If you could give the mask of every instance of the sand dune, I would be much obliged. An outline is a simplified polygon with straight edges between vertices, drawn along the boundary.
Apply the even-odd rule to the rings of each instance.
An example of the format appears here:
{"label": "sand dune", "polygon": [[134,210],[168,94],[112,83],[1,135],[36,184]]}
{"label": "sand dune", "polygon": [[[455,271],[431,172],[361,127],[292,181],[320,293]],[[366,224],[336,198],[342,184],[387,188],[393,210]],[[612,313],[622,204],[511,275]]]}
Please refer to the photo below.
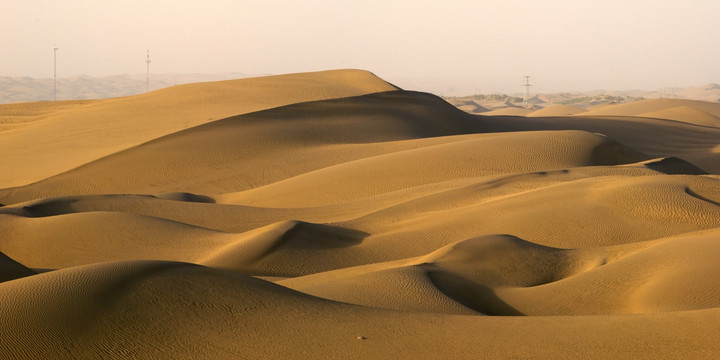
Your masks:
{"label": "sand dune", "polygon": [[[305,101],[353,96],[375,92],[395,90],[395,87],[367,72],[351,70],[332,71],[182,85],[135,96],[86,102],[65,102],[80,107],[69,111],[56,111],[51,114],[44,112],[39,115],[6,117],[5,122],[21,121],[27,126],[17,127],[9,131],[0,132],[0,153],[7,157],[5,164],[14,169],[12,177],[0,177],[0,187],[23,185],[69,170],[91,161],[177,131],[230,116]],[[16,113],[21,104],[0,105],[0,113]],[[31,147],[27,146],[28,139],[44,139]],[[38,103],[42,108],[48,103]],[[39,106],[27,105],[31,109]]]}
{"label": "sand dune", "polygon": [[671,120],[687,122],[693,124],[709,126],[720,127],[720,117],[698,109],[688,106],[679,106],[673,108],[665,109],[657,111],[640,114],[639,116],[653,118],[667,119]]}
{"label": "sand dune", "polygon": [[533,109],[511,106],[508,107],[502,108],[490,111],[484,112],[483,111],[482,115],[489,116],[526,116],[536,111]]}
{"label": "sand dune", "polygon": [[706,171],[716,174],[720,173],[720,129],[681,122],[658,119],[636,117],[618,116],[588,117],[577,115],[570,117],[486,117],[484,123],[489,129],[500,128],[506,131],[552,130],[566,130],[570,129],[601,133],[617,141],[652,157],[675,157],[688,161]]}
{"label": "sand dune", "polygon": [[[461,241],[442,248],[426,256],[403,261],[368,265],[280,281],[279,284],[313,295],[345,302],[404,311],[462,314],[475,313],[490,315],[583,315],[643,313],[707,309],[720,306],[720,293],[715,285],[720,274],[711,258],[717,255],[717,228],[709,231],[639,244],[590,249],[564,250],[540,246],[511,236],[489,236]],[[660,259],[669,265],[659,269],[649,265]],[[410,301],[399,299],[400,295],[410,297]]]}
{"label": "sand dune", "polygon": [[[716,349],[716,309],[638,316],[609,316],[603,319],[591,316],[557,317],[484,317],[388,311],[333,302],[313,297],[261,280],[184,263],[160,262],[118,262],[67,269],[0,284],[3,292],[0,323],[5,330],[0,347],[2,357],[57,358],[85,357],[160,358],[196,357],[261,358],[301,357],[380,358],[436,358],[442,356],[471,359],[481,355],[491,357],[520,357],[530,354],[542,358],[553,357],[563,348],[558,358],[611,356],[630,358],[674,357],[699,358],[710,356]],[[638,334],[652,334],[651,340],[638,345]]]}
{"label": "sand dune", "polygon": [[22,127],[55,115],[59,112],[67,110],[75,110],[99,101],[100,100],[77,100],[73,101],[34,102],[26,103],[0,104],[0,132]]}
{"label": "sand dune", "polygon": [[[276,207],[280,206],[303,207],[331,204],[359,199],[397,190],[438,182],[483,176],[559,169],[591,165],[614,164],[639,161],[643,156],[597,135],[583,132],[524,132],[516,133],[484,134],[452,138],[453,142],[396,152],[349,162],[325,168],[272,184],[230,196],[232,202],[258,206]],[[347,185],[343,187],[331,186],[339,183]]]}
{"label": "sand dune", "polygon": [[[716,308],[720,303],[720,289],[715,285],[720,277],[720,272],[711,259],[717,255],[718,228],[703,232],[685,234],[667,239],[652,241],[646,248],[627,255],[592,271],[588,271],[567,279],[530,288],[506,287],[497,292],[498,297],[503,299],[512,307],[525,314],[531,315],[634,313],[664,312]],[[659,263],[666,264],[660,268],[649,265]]]}
{"label": "sand dune", "polygon": [[[709,102],[693,100],[667,99],[652,99],[628,103],[608,106],[576,114],[582,116],[643,116],[643,114],[659,112],[665,110],[681,107],[689,108],[709,114],[715,117],[720,117],[720,104]],[[688,118],[690,120],[682,120],[691,123],[695,116],[695,111],[690,111]],[[681,114],[675,111],[675,117]]]}
{"label": "sand dune", "polygon": [[133,97],[93,101],[0,105],[0,158],[7,167],[0,180],[0,353],[1,358],[510,358],[714,358],[720,351],[720,272],[716,263],[720,250],[720,130],[712,122],[719,116],[716,104],[665,99],[602,107],[583,112],[572,106],[550,107],[520,116],[471,115],[432,95],[398,89],[365,71],[343,70],[180,86]]}
{"label": "sand dune", "polygon": [[[344,228],[296,221],[285,221],[254,230],[245,234],[239,239],[221,248],[200,261],[200,264],[218,268],[231,269],[254,275],[284,277],[295,277],[343,267],[347,261],[347,252],[340,252],[332,250],[351,247],[360,243],[368,234],[362,232]],[[307,258],[317,258],[309,263]]]}
{"label": "sand dune", "polygon": [[[5,204],[43,197],[95,193],[153,193],[179,191],[196,192],[230,192],[255,187],[337,163],[373,155],[413,144],[388,144],[384,147],[375,144],[381,142],[467,133],[482,125],[472,121],[469,116],[430,94],[393,91],[374,95],[335,100],[326,102],[298,104],[257,113],[223,119],[172,134],[112,155],[70,171],[27,186],[0,192]],[[325,156],[329,151],[326,147],[334,145],[331,156]],[[276,164],[268,168],[263,165],[269,163]]]}
{"label": "sand dune", "polygon": [[539,110],[530,113],[526,115],[530,117],[551,116],[563,116],[574,115],[580,113],[586,112],[587,110],[583,108],[571,105],[554,104],[556,105],[551,105]]}
{"label": "sand dune", "polygon": [[490,110],[480,105],[473,102],[468,102],[467,104],[463,105],[455,106],[462,110],[469,113],[481,113],[485,112],[490,111]]}
{"label": "sand dune", "polygon": [[[645,240],[720,226],[719,211],[713,204],[720,196],[720,186],[710,179],[687,177],[668,179],[642,164],[617,168],[596,167],[523,174],[510,177],[484,177],[447,181],[411,192],[402,190],[336,205],[281,211],[246,206],[170,201],[159,199],[124,199],[102,197],[104,201],[79,198],[1,209],[6,213],[5,230],[14,241],[6,241],[2,251],[35,267],[52,268],[118,259],[118,252],[126,259],[145,259],[148,252],[161,259],[197,262],[225,268],[236,268],[255,275],[287,276],[303,274],[310,268],[317,271],[420,255],[436,247],[481,233],[516,233],[539,244],[562,247],[594,247]],[[251,230],[221,224],[239,217],[259,228]],[[340,228],[281,220],[295,217],[310,221],[336,222]],[[73,232],[73,238],[58,242],[53,233]],[[214,218],[219,212],[228,216],[212,220],[191,214],[199,211]],[[311,264],[303,264],[304,258],[321,256]],[[551,210],[558,207],[573,210],[560,213]],[[102,235],[106,239],[101,242],[91,242]],[[301,188],[301,192],[315,192],[319,190]],[[582,229],[573,225],[583,220]],[[131,250],[119,250],[130,244]],[[106,212],[112,206],[115,212]]]}
{"label": "sand dune", "polygon": [[[92,263],[124,259],[188,260],[200,257],[206,252],[231,241],[212,231],[166,220],[131,214],[104,212],[88,212],[39,218],[28,218],[20,217],[4,218],[1,226],[6,238],[2,247],[5,251],[24,265],[36,268],[61,268]],[[58,234],[72,234],[72,237],[58,237]]]}
{"label": "sand dune", "polygon": [[28,276],[36,274],[36,272],[26,267],[12,259],[8,257],[4,254],[0,253],[0,282],[17,279]]}

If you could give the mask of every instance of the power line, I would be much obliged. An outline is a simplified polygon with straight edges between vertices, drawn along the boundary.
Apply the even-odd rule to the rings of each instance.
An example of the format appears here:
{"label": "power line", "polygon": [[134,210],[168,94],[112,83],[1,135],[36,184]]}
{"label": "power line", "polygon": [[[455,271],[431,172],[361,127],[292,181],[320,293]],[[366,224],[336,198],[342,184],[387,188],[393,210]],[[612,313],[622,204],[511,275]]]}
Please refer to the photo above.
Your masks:
{"label": "power line", "polygon": [[522,85],[525,89],[524,88],[523,104],[526,108],[529,104],[530,94],[530,86],[532,86],[529,81],[530,76],[522,76],[524,77],[524,81]]}
{"label": "power line", "polygon": [[151,61],[150,57],[149,50],[147,50],[146,65],[147,65],[146,80],[146,92],[149,92],[149,78],[150,78],[149,74],[149,70]]}
{"label": "power line", "polygon": [[56,97],[57,91],[56,82],[57,74],[57,70],[56,72],[57,66],[56,67],[57,59],[57,51],[60,49],[56,47],[53,48],[54,54],[54,58],[53,87],[53,101],[57,101],[57,95]]}

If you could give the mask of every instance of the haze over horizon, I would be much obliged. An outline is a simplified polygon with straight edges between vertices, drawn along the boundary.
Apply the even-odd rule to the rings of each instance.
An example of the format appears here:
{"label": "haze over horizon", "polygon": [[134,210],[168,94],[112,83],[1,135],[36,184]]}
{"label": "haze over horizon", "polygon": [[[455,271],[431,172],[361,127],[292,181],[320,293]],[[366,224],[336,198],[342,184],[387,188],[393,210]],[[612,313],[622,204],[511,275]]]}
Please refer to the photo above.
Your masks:
{"label": "haze over horizon", "polygon": [[81,75],[98,76],[145,73],[146,48],[152,53],[151,73],[202,73],[241,72],[247,74],[277,74],[343,68],[366,69],[401,87],[412,81],[439,82],[451,84],[476,84],[478,91],[518,91],[521,75],[533,75],[534,92],[604,89],[652,89],[720,83],[720,33],[715,30],[715,17],[720,11],[720,2],[710,0],[676,1],[622,1],[584,2],[557,0],[545,1],[480,1],[418,2],[342,1],[313,0],[304,2],[262,1],[162,1],[144,2],[133,0],[122,2],[70,0],[62,3],[39,0],[23,1],[9,0],[0,15],[0,76],[53,77],[53,47],[58,47],[58,78]]}

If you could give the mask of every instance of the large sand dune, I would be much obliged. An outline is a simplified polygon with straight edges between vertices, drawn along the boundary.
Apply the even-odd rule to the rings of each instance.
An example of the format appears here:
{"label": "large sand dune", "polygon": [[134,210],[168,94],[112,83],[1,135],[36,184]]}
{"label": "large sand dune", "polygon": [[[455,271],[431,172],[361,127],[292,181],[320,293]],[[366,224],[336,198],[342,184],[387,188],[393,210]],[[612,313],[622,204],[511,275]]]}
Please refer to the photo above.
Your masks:
{"label": "large sand dune", "polygon": [[472,116],[429,94],[400,90],[365,71],[343,70],[180,86],[128,98],[78,102],[10,104],[0,106],[0,157],[5,165],[0,183],[0,358],[553,358],[714,358],[720,353],[720,133],[713,119],[719,117],[715,104],[661,100],[606,107],[582,113],[574,107],[559,107],[523,116]]}
{"label": "large sand dune", "polygon": [[14,169],[13,176],[0,176],[0,186],[4,187],[27,184],[73,168],[91,161],[177,131],[230,116],[299,102],[359,95],[380,91],[394,90],[395,87],[366,72],[339,70],[309,74],[299,74],[183,85],[130,97],[91,101],[59,102],[67,105],[59,106],[52,102],[0,105],[0,123],[22,123],[9,130],[0,131],[0,153],[7,157],[5,165]]}

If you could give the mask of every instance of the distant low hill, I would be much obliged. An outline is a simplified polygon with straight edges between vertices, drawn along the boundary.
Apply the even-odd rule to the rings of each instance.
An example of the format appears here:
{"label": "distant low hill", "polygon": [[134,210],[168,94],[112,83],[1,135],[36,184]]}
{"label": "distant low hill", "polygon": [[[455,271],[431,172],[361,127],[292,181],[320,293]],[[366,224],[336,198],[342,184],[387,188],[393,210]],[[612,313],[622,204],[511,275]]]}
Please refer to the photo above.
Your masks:
{"label": "distant low hill", "polygon": [[[553,104],[578,105],[583,108],[601,103],[620,103],[645,99],[665,98],[699,100],[711,102],[720,102],[720,84],[710,83],[702,86],[682,88],[667,88],[659,90],[626,90],[618,91],[600,90],[581,92],[569,92],[542,94],[535,94],[530,103],[535,106],[535,110]],[[57,79],[57,100],[81,100],[111,98],[140,94],[147,91],[146,74],[123,74],[114,76],[96,77],[82,75]],[[53,99],[53,78],[14,77],[0,76],[0,104],[23,102],[46,101]],[[154,90],[182,84],[237,79],[267,75],[232,72],[212,74],[181,74],[175,73],[151,74],[149,89]],[[470,94],[457,96],[445,96],[445,99],[458,106],[467,105],[465,111],[476,113],[483,112],[481,108],[475,109],[474,106],[480,106],[486,111],[503,109],[509,103],[522,107],[522,98],[517,94]],[[446,90],[452,80],[441,81],[434,79],[421,82],[417,79],[401,79],[393,82],[404,89],[424,91],[439,95],[462,94],[460,88],[453,91]]]}

